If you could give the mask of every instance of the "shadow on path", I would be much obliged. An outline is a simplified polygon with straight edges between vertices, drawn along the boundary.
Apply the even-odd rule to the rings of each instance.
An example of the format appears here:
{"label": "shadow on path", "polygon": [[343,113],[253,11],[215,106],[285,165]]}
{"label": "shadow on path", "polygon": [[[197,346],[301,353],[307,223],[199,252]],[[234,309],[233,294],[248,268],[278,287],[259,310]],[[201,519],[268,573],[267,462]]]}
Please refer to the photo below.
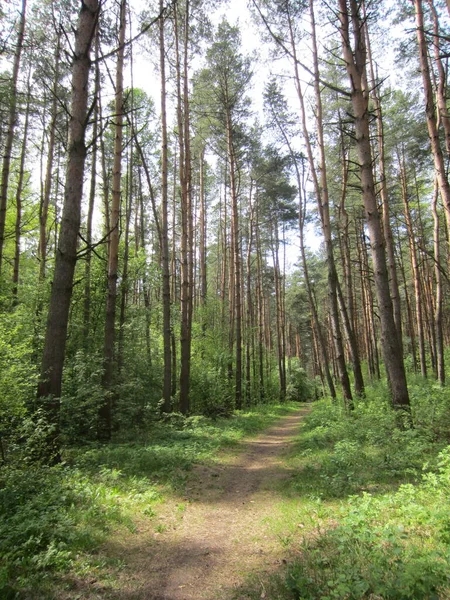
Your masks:
{"label": "shadow on path", "polygon": [[283,465],[282,457],[290,449],[303,417],[308,411],[307,407],[283,417],[272,427],[255,439],[241,443],[235,455],[224,454],[222,464],[209,466],[197,465],[190,474],[186,484],[185,505],[181,513],[174,505],[161,510],[159,534],[155,521],[143,523],[138,533],[121,538],[115,537],[106,548],[107,554],[121,559],[125,564],[123,571],[119,574],[118,589],[97,588],[89,595],[76,597],[118,600],[220,600],[229,596],[230,592],[241,585],[249,573],[274,570],[281,564],[283,551],[278,538],[267,526],[267,520],[275,514],[279,496],[273,489],[273,483],[291,476],[292,471]]}

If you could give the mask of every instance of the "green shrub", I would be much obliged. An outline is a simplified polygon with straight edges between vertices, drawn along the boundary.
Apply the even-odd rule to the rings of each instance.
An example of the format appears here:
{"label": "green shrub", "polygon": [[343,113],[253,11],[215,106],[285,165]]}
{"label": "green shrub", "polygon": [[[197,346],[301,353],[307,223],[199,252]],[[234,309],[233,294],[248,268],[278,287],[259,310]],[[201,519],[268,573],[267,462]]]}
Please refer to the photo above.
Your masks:
{"label": "green shrub", "polygon": [[414,600],[440,598],[442,593],[449,593],[450,556],[448,550],[450,527],[448,508],[450,497],[450,447],[439,456],[439,469],[437,474],[426,474],[420,486],[404,485],[396,493],[377,497],[367,494],[349,499],[348,503],[342,507],[338,526],[329,529],[318,538],[305,539],[301,547],[302,559],[288,568],[285,581],[286,588],[296,597],[305,600],[344,598],[351,600],[374,598],[389,600]]}
{"label": "green shrub", "polygon": [[307,402],[311,401],[314,395],[314,386],[308,377],[305,370],[302,368],[297,360],[293,360],[288,373],[286,392],[286,401],[303,402]]}

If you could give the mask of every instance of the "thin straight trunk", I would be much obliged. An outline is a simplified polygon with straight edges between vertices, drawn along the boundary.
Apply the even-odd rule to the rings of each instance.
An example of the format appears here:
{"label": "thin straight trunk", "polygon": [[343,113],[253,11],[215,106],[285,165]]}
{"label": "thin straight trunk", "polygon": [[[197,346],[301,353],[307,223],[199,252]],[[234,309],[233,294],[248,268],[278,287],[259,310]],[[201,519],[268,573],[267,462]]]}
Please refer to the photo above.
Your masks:
{"label": "thin straight trunk", "polygon": [[283,359],[284,355],[283,343],[282,320],[281,293],[279,255],[278,250],[279,246],[278,233],[278,225],[276,217],[271,219],[272,226],[271,229],[271,237],[272,255],[274,278],[276,317],[276,331],[278,368],[280,389],[280,401],[284,401],[286,394],[286,383]]}
{"label": "thin straight trunk", "polygon": [[430,8],[433,22],[433,47],[436,67],[438,74],[438,80],[436,88],[436,96],[438,111],[438,117],[437,126],[442,125],[444,131],[446,152],[448,157],[450,157],[450,118],[447,105],[447,74],[442,60],[441,41],[441,35],[438,16],[433,0],[428,0],[428,4]]}
{"label": "thin straight trunk", "polygon": [[18,297],[19,272],[20,266],[20,248],[22,221],[22,196],[25,183],[25,159],[27,152],[27,146],[31,97],[30,87],[31,68],[28,75],[27,90],[27,100],[21,154],[19,166],[19,173],[15,198],[16,202],[15,241],[15,248],[13,266],[13,288],[12,290],[14,303],[17,303]]}
{"label": "thin straight trunk", "polygon": [[428,130],[434,162],[435,172],[444,206],[448,229],[450,230],[450,187],[446,172],[444,158],[440,141],[434,99],[433,89],[430,72],[430,68],[428,56],[428,47],[425,36],[424,18],[422,0],[415,0],[415,9],[417,33],[417,39],[419,48],[420,62],[425,98],[425,108]]}
{"label": "thin straight trunk", "polygon": [[[110,203],[109,199],[110,191],[110,179],[107,166],[107,160],[105,144],[105,136],[101,134],[100,138],[101,160],[102,186],[103,195],[102,196],[104,212],[104,233],[107,238],[106,253],[109,258],[109,252],[110,238],[109,234],[111,230],[110,217]],[[97,97],[99,118],[101,124],[103,122],[102,91],[101,86]]]}
{"label": "thin straight trunk", "polygon": [[287,134],[279,118],[277,111],[273,111],[272,115],[277,126],[288,148],[295,169],[298,189],[299,191],[299,233],[301,257],[302,265],[309,304],[313,320],[316,322],[318,343],[320,348],[320,353],[323,363],[323,369],[326,375],[327,384],[332,398],[336,398],[336,393],[335,388],[329,367],[329,362],[323,334],[318,317],[315,301],[313,297],[304,242],[304,225],[306,214],[306,193],[302,179],[298,163],[298,158],[291,144],[290,138]]}
{"label": "thin straight trunk", "polygon": [[263,307],[264,301],[263,297],[262,274],[262,257],[259,222],[259,205],[257,202],[256,209],[256,221],[255,225],[256,243],[256,265],[257,269],[256,276],[257,312],[258,328],[258,350],[259,382],[259,401],[264,403],[265,395],[264,357],[264,326]]}
{"label": "thin straight trunk", "polygon": [[225,331],[225,301],[227,293],[227,284],[228,258],[227,230],[228,222],[227,203],[226,182],[227,173],[225,169],[224,180],[224,193],[223,204],[221,204],[221,213],[223,205],[223,220],[220,221],[221,241],[222,244],[220,249],[221,263],[221,281],[220,296],[222,301],[221,304],[221,315],[222,331]]}
{"label": "thin straight trunk", "polygon": [[405,297],[405,301],[407,312],[407,329],[406,333],[410,340],[410,350],[413,363],[413,370],[416,374],[418,371],[417,356],[416,337],[413,314],[411,304],[409,288],[410,282],[406,276],[402,246],[399,244],[399,267],[402,278]]}
{"label": "thin straight trunk", "polygon": [[235,276],[234,245],[235,241],[234,230],[234,222],[231,216],[230,223],[230,241],[228,249],[224,250],[229,252],[228,261],[229,265],[228,274],[228,303],[229,313],[228,317],[229,321],[228,326],[228,378],[231,386],[233,375],[233,356],[235,337],[235,321],[236,317],[235,306]]}
{"label": "thin straight trunk", "polygon": [[437,378],[440,384],[444,386],[445,380],[444,345],[443,334],[443,297],[441,267],[440,244],[440,239],[439,216],[437,207],[438,191],[437,183],[436,181],[433,197],[432,207],[434,228],[433,229],[434,255],[434,266],[436,290],[435,295],[435,327],[436,331],[437,369]]}
{"label": "thin straight trunk", "polygon": [[340,143],[342,170],[342,179],[340,204],[337,206],[338,212],[338,217],[340,228],[340,236],[339,236],[341,255],[342,269],[343,270],[346,296],[344,305],[347,307],[347,315],[353,329],[355,331],[354,303],[353,298],[353,283],[350,244],[350,237],[349,228],[350,220],[348,212],[346,208],[346,201],[348,188],[349,164],[348,152],[345,147],[344,140],[345,134],[341,115],[339,112],[339,123]]}
{"label": "thin straight trunk", "polygon": [[236,176],[237,170],[237,165],[233,141],[231,115],[227,110],[226,119],[226,125],[227,147],[229,166],[231,205],[232,233],[232,243],[234,266],[234,295],[235,335],[236,353],[235,376],[235,404],[237,409],[242,409],[242,312],[241,277],[241,266],[239,236],[239,219]]}
{"label": "thin straight trunk", "polygon": [[22,0],[22,7],[13,66],[11,91],[9,102],[9,110],[2,168],[0,188],[0,276],[2,270],[3,256],[5,237],[5,231],[9,178],[13,142],[15,129],[17,121],[17,86],[25,29],[27,0]]}
{"label": "thin straight trunk", "polygon": [[117,368],[119,376],[122,370],[124,359],[124,339],[127,301],[129,289],[128,274],[129,252],[129,247],[130,227],[133,199],[133,144],[130,143],[129,149],[125,203],[124,243],[123,262],[120,289],[120,300],[119,323],[118,341]]}
{"label": "thin straight trunk", "polygon": [[[168,226],[168,144],[166,98],[166,80],[164,19],[162,15],[159,21],[159,35],[161,86],[161,209],[162,213],[161,224],[161,241],[162,275],[163,317],[163,346],[164,368],[163,391],[163,412],[170,412],[172,408],[171,394],[172,388],[171,325],[171,299],[169,253]],[[160,10],[161,16],[163,11],[163,0],[160,0]]]}
{"label": "thin straight trunk", "polygon": [[[183,73],[183,103],[184,125],[184,133],[186,168],[185,167],[186,183],[187,219],[187,228],[188,238],[187,242],[188,260],[188,280],[189,284],[188,289],[187,306],[188,318],[187,339],[185,352],[186,356],[186,363],[185,376],[188,382],[187,394],[189,395],[190,383],[191,361],[192,330],[193,312],[193,301],[195,289],[194,266],[194,218],[192,176],[191,140],[190,107],[189,71],[188,64],[190,21],[190,0],[186,0],[184,26],[184,50]],[[183,371],[182,365],[180,370]]]}
{"label": "thin straight trunk", "polygon": [[303,135],[314,186],[325,242],[326,256],[328,272],[328,296],[333,336],[333,342],[338,368],[339,377],[344,398],[350,408],[352,404],[352,395],[350,382],[345,361],[345,355],[340,326],[337,296],[337,274],[334,257],[329,210],[329,202],[322,115],[322,107],[319,78],[318,56],[316,39],[313,0],[310,0],[310,11],[313,43],[314,83],[316,106],[316,127],[318,139],[320,158],[320,180],[314,156],[310,135],[307,129],[307,121],[305,105],[296,56],[297,52],[294,39],[291,20],[289,15],[289,23],[291,47],[294,55],[295,83],[300,104]]}
{"label": "thin straight trunk", "polygon": [[98,0],[85,0],[80,11],[75,48],[73,57],[71,117],[69,127],[68,161],[66,174],[65,199],[52,288],[44,346],[40,381],[38,385],[38,398],[53,428],[48,440],[48,452],[50,461],[59,459],[59,412],[62,378],[69,314],[73,284],[73,279],[77,255],[77,243],[80,226],[82,192],[86,154],[85,135],[87,123],[88,80],[91,63],[89,54],[98,16]]}
{"label": "thin straight trunk", "polygon": [[[390,293],[389,278],[385,250],[385,246],[375,189],[369,121],[368,94],[364,84],[366,60],[366,51],[362,27],[363,23],[358,0],[339,0],[340,12],[340,29],[342,40],[343,55],[351,85],[351,97],[354,116],[356,145],[361,181],[361,186],[371,244],[372,257],[381,329],[381,342],[386,370],[391,391],[392,403],[395,408],[404,409],[409,407],[409,398],[401,346],[397,332]],[[349,13],[347,5],[349,1],[354,45],[353,50],[350,41]]]}
{"label": "thin straight trunk", "polygon": [[254,320],[254,314],[251,279],[251,262],[253,246],[255,210],[253,198],[253,180],[251,180],[249,194],[249,212],[250,212],[246,261],[246,269],[247,321],[246,352],[246,366],[245,391],[246,405],[250,407],[251,399],[251,356],[254,345],[253,341],[255,325]]}
{"label": "thin straight trunk", "polygon": [[181,196],[181,318],[180,341],[180,411],[184,414],[188,414],[190,410],[190,401],[189,394],[190,386],[192,319],[192,200],[190,156],[190,144],[188,90],[187,55],[189,12],[189,4],[187,0],[184,27],[184,52],[183,73],[181,68],[180,51],[179,28],[177,15],[175,10],[175,37],[177,85],[177,113],[179,144],[179,165]]}
{"label": "thin straight trunk", "polygon": [[104,363],[103,386],[105,391],[104,400],[99,410],[99,427],[98,436],[100,440],[106,441],[111,438],[112,416],[112,391],[114,376],[115,342],[116,338],[116,307],[119,253],[120,221],[121,187],[123,140],[123,114],[124,110],[123,83],[124,49],[126,26],[126,0],[121,0],[120,7],[118,45],[115,88],[114,146],[114,156],[112,178],[109,244],[108,269],[107,282],[108,286],[104,334]]}
{"label": "thin straight trunk", "polygon": [[[204,158],[205,152],[205,148],[202,148],[199,161],[199,171],[200,175],[199,186],[199,257],[200,283],[200,306],[205,307],[207,295],[207,271],[206,256],[207,250],[206,246],[207,232],[207,213],[206,204],[205,181],[205,163]],[[203,314],[202,319],[203,319],[202,328],[204,334],[206,330],[206,315]]]}
{"label": "thin straight trunk", "polygon": [[[172,250],[170,258],[170,271],[171,269],[170,280],[171,284],[170,291],[171,303],[177,303],[179,299],[177,264],[177,201],[176,203],[177,195],[177,179],[178,165],[176,151],[173,158],[173,175],[172,198]],[[174,333],[173,328],[171,328],[171,339],[173,339],[175,334]],[[175,373],[172,368],[172,377],[175,377]],[[172,387],[172,393],[173,391],[173,385]]]}
{"label": "thin straight trunk", "polygon": [[[149,368],[152,366],[151,341],[151,313],[150,290],[148,279],[147,270],[144,268],[142,279],[142,288],[144,301],[145,311],[146,329],[145,333],[146,341],[147,361]],[[138,194],[140,211],[139,209],[140,221],[140,246],[146,256],[146,243],[145,234],[146,230],[144,204],[141,171],[139,168],[138,175],[138,181],[139,187]]]}
{"label": "thin straight trunk", "polygon": [[393,307],[394,319],[399,339],[399,343],[403,352],[401,309],[400,293],[399,289],[395,257],[395,252],[391,225],[390,221],[389,198],[387,183],[383,117],[381,101],[379,94],[379,87],[375,73],[371,50],[369,32],[367,21],[366,8],[364,1],[363,8],[365,40],[367,49],[367,56],[370,78],[370,92],[373,103],[376,120],[379,176],[380,195],[382,210],[382,218],[383,230],[386,247],[386,252],[389,275],[390,290]]}
{"label": "thin straight trunk", "polygon": [[427,377],[426,357],[425,346],[425,335],[423,323],[423,310],[419,268],[416,245],[416,239],[413,226],[409,202],[407,180],[405,158],[403,151],[399,157],[400,169],[401,192],[404,209],[405,220],[408,234],[410,255],[413,279],[415,297],[416,317],[416,323],[419,348],[419,357],[422,377]]}
{"label": "thin straight trunk", "polygon": [[95,76],[93,132],[93,144],[91,166],[91,173],[89,199],[86,226],[86,238],[87,252],[85,260],[85,277],[84,292],[83,315],[83,334],[85,347],[89,348],[91,313],[91,265],[92,255],[91,251],[92,241],[92,233],[95,199],[97,176],[97,172],[98,146],[97,141],[99,125],[99,108],[98,101],[100,90],[100,70],[97,60],[99,56],[99,32],[97,27],[95,42],[95,55],[96,59],[95,68]]}
{"label": "thin straight trunk", "polygon": [[430,263],[422,255],[422,267],[421,272],[422,278],[421,280],[422,296],[426,298],[426,305],[424,309],[424,330],[428,341],[430,354],[431,366],[433,372],[436,378],[437,376],[437,366],[436,359],[437,353],[435,320],[434,322],[435,306],[433,292],[433,276],[430,269]]}
{"label": "thin straight trunk", "polygon": [[301,343],[301,339],[300,332],[297,330],[295,333],[295,355],[299,362],[302,360],[303,355]]}
{"label": "thin straight trunk", "polygon": [[325,379],[323,371],[320,357],[319,344],[317,337],[317,331],[315,325],[314,319],[311,315],[311,321],[310,325],[312,340],[312,347],[313,377],[315,378],[319,377],[321,382],[322,390],[323,395],[325,395]]}
{"label": "thin straight trunk", "polygon": [[49,138],[47,156],[46,171],[42,197],[39,214],[39,235],[38,254],[40,263],[39,278],[42,282],[45,278],[46,273],[47,251],[47,238],[48,234],[47,229],[48,215],[52,185],[52,181],[56,131],[56,126],[58,110],[58,82],[59,78],[60,48],[61,31],[58,35],[54,58],[55,70],[52,91],[51,114],[49,128]]}

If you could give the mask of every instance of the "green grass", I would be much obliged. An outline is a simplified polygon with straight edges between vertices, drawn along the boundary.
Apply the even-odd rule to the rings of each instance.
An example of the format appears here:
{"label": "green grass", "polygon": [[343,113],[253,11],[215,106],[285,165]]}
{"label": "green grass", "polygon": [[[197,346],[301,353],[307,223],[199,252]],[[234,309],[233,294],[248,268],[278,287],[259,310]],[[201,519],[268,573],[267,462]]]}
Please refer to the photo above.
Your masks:
{"label": "green grass", "polygon": [[[4,466],[0,474],[0,597],[5,600],[15,598],[53,598],[52,590],[68,572],[80,577],[88,573],[92,576],[109,566],[99,557],[98,550],[116,528],[126,528],[133,532],[136,520],[154,518],[158,513],[158,504],[181,492],[188,472],[194,463],[217,460],[217,453],[222,448],[231,447],[244,437],[255,435],[282,415],[294,410],[298,405],[265,405],[251,411],[239,411],[229,418],[212,420],[204,417],[184,417],[173,415],[146,432],[139,441],[129,442],[118,441],[107,445],[68,449],[65,453],[63,465],[52,468],[27,465],[26,469],[11,465]],[[177,509],[181,514],[186,507],[180,501]],[[157,523],[154,528],[164,529],[164,523]]]}
{"label": "green grass", "polygon": [[447,391],[419,379],[410,383],[414,429],[398,429],[395,415],[385,401],[386,393],[381,386],[368,391],[368,398],[356,403],[355,411],[348,415],[341,404],[325,400],[315,404],[288,459],[288,464],[294,471],[294,476],[280,484],[279,490],[285,499],[278,515],[274,516],[270,525],[289,555],[286,565],[266,580],[252,578],[234,597],[260,598],[263,589],[266,598],[273,600],[441,600],[450,598],[450,446],[450,404]]}

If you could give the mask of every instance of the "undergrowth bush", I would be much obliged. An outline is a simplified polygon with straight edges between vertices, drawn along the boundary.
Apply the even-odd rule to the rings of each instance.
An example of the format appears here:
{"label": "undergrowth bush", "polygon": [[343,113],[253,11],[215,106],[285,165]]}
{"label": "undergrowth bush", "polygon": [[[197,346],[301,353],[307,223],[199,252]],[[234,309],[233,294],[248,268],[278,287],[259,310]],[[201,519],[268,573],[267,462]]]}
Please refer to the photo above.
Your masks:
{"label": "undergrowth bush", "polygon": [[[301,436],[291,458],[293,465],[298,465],[298,474],[287,484],[290,494],[317,504],[317,518],[313,516],[311,530],[305,532],[296,549],[296,558],[288,567],[282,577],[272,584],[274,597],[300,600],[330,600],[335,599],[358,600],[437,600],[450,597],[450,518],[449,514],[450,492],[449,399],[445,390],[422,380],[410,381],[413,428],[399,428],[396,414],[388,404],[385,391],[380,387],[369,389],[367,399],[356,399],[354,411],[347,413],[342,403],[325,400],[315,403],[305,422]],[[336,514],[336,497],[342,500]]]}
{"label": "undergrowth bush", "polygon": [[67,448],[63,455],[64,463],[57,467],[44,467],[35,462],[10,463],[0,469],[0,599],[56,598],[52,591],[56,576],[66,573],[92,575],[103,568],[97,550],[112,528],[125,527],[133,531],[135,519],[155,518],[158,503],[181,490],[188,471],[194,462],[214,460],[217,448],[236,443],[243,436],[256,433],[268,425],[278,416],[296,408],[292,405],[274,406],[265,405],[254,411],[241,411],[226,419],[211,419],[201,416],[186,417],[174,413],[164,422],[154,423],[139,440],[102,445],[94,444]]}
{"label": "undergrowth bush", "polygon": [[[428,416],[421,394],[416,391],[412,393],[412,412],[415,426],[411,428],[399,428],[396,414],[386,400],[385,394],[378,389],[368,390],[366,399],[356,399],[354,411],[347,412],[342,402],[333,402],[328,398],[315,403],[311,412],[306,418],[301,437],[294,453],[302,461],[302,470],[292,484],[295,490],[295,480],[304,494],[309,486],[310,492],[323,497],[341,497],[361,491],[370,491],[385,486],[397,485],[405,481],[415,481],[420,477],[424,462],[432,469],[438,452],[445,445],[447,434],[443,421],[438,438],[436,421]],[[432,400],[435,404],[435,414],[442,412],[448,401],[439,389]],[[435,389],[430,385],[425,397],[430,398]]]}
{"label": "undergrowth bush", "polygon": [[26,598],[26,591],[36,585],[43,587],[48,573],[84,568],[89,560],[86,553],[93,550],[103,538],[111,523],[129,523],[118,501],[117,494],[100,479],[90,480],[81,471],[59,468],[47,468],[43,467],[24,470],[6,467],[0,473],[0,555],[2,559],[0,571],[0,598],[15,598],[19,589]]}
{"label": "undergrowth bush", "polygon": [[450,519],[448,508],[450,497],[450,447],[438,455],[438,472],[425,474],[420,485],[405,484],[395,493],[377,497],[366,493],[359,497],[353,497],[342,507],[338,526],[330,528],[319,537],[305,538],[301,547],[302,559],[288,568],[285,582],[286,588],[294,598],[306,600],[324,600],[339,599],[358,600],[366,598],[375,598],[389,600],[411,600],[447,598],[450,591]]}

